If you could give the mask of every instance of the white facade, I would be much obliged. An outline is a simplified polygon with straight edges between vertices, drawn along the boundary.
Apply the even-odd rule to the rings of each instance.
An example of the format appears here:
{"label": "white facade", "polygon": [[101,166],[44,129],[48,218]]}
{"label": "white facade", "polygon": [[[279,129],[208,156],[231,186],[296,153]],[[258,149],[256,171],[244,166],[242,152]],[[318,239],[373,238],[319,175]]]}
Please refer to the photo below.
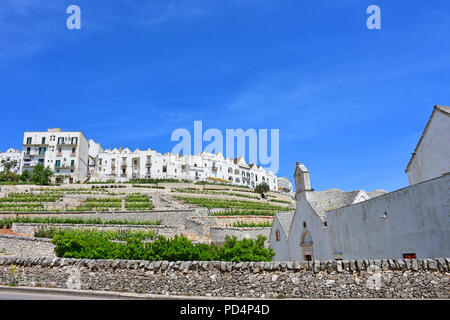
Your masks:
{"label": "white facade", "polygon": [[95,168],[91,172],[91,181],[105,181],[109,180],[122,181],[127,181],[131,179],[142,179],[146,178],[159,179],[170,179],[224,183],[243,186],[247,186],[253,188],[259,184],[264,182],[268,184],[271,190],[275,191],[278,190],[278,178],[271,172],[266,171],[260,166],[252,165],[248,165],[243,158],[231,159],[225,159],[221,153],[213,154],[204,152],[197,155],[192,155],[184,156],[170,153],[162,154],[150,149],[143,151],[138,149],[133,152],[127,148],[123,149],[117,149],[100,151],[97,155],[95,152],[91,152],[91,158],[96,158]]}
{"label": "white facade", "polygon": [[441,176],[446,173],[450,172],[450,107],[435,106],[429,121],[415,150],[406,170],[410,185],[412,185]]}
{"label": "white facade", "polygon": [[[54,173],[53,182],[69,183],[91,181],[110,181],[125,182],[131,179],[171,179],[228,184],[253,188],[262,183],[267,183],[271,191],[279,191],[278,178],[274,173],[254,164],[247,164],[244,158],[230,159],[224,158],[221,153],[213,154],[204,152],[197,155],[184,156],[170,153],[162,154],[150,149],[142,151],[118,148],[104,150],[100,144],[91,139],[88,141],[82,132],[65,132],[60,129],[48,129],[48,132],[24,132],[23,151],[10,151],[6,157],[10,157],[14,154],[20,161],[18,173],[26,170],[31,171],[36,164],[41,164],[51,169]],[[287,182],[283,181],[285,186],[282,190],[292,190],[292,184],[286,178]]]}
{"label": "white facade", "polygon": [[23,165],[22,170],[26,170],[31,171],[35,165],[40,164],[51,169],[54,174],[53,180],[56,182],[67,182],[71,183],[78,182],[82,182],[86,179],[88,171],[88,155],[89,149],[87,140],[82,132],[65,132],[60,129],[48,129],[48,132],[25,132],[23,143]]}
{"label": "white facade", "polygon": [[278,190],[282,192],[288,193],[292,193],[293,191],[293,186],[291,182],[285,177],[280,177],[282,178],[278,178]]}
{"label": "white facade", "polygon": [[[303,191],[297,193],[298,206],[292,217],[285,213],[278,213],[274,220],[269,241],[276,254],[273,259],[277,261],[290,260],[324,260],[393,259],[410,257],[423,258],[450,257],[450,228],[448,216],[450,193],[449,195],[450,173],[441,177],[389,193],[376,192],[372,194],[361,191],[353,192],[345,192],[335,189],[321,192]],[[346,206],[333,208],[332,200],[340,198]],[[277,233],[282,235],[277,239]]]}
{"label": "white facade", "polygon": [[296,186],[297,209],[291,218],[285,213],[280,213],[275,216],[269,241],[276,254],[273,259],[277,261],[288,260],[320,260],[394,259],[411,257],[422,258],[450,257],[450,228],[448,216],[450,205],[450,174],[389,193],[379,190],[368,192],[362,190],[347,192],[336,189],[316,192],[311,190],[309,184],[309,173],[303,165],[297,164],[296,175],[296,183],[304,183]]}
{"label": "white facade", "polygon": [[11,165],[10,172],[17,173],[21,171],[22,162],[23,160],[23,156],[22,151],[14,149],[9,149],[5,152],[0,152],[0,172],[6,171],[5,164],[9,163]]}

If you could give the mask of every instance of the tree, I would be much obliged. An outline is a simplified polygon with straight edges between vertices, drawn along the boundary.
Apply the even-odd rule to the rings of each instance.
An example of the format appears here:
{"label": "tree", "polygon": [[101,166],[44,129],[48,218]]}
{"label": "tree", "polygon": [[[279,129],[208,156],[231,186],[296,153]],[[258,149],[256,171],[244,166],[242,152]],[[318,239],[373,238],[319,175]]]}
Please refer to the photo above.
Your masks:
{"label": "tree", "polygon": [[31,181],[36,184],[41,185],[47,185],[50,183],[50,179],[53,174],[49,167],[45,168],[42,164],[39,164],[35,166],[31,175]]}
{"label": "tree", "polygon": [[30,172],[26,170],[25,169],[19,177],[20,181],[25,182],[29,181],[31,177]]}
{"label": "tree", "polygon": [[5,173],[9,173],[11,170],[11,169],[16,167],[18,163],[17,160],[8,161],[6,160],[2,160],[2,163],[4,167],[4,171]]}
{"label": "tree", "polygon": [[255,191],[256,192],[260,194],[263,199],[266,198],[264,194],[266,192],[270,191],[270,188],[268,184],[263,182],[263,183],[260,184],[256,186]]}

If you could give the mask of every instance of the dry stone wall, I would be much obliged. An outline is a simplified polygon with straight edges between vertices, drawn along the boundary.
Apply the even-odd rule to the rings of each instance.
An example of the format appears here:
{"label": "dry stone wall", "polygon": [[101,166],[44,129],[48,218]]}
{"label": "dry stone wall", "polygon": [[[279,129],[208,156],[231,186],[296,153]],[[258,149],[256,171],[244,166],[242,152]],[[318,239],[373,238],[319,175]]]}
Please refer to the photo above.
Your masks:
{"label": "dry stone wall", "polygon": [[62,259],[10,257],[0,257],[0,284],[5,285],[14,282],[21,286],[34,286],[154,294],[267,298],[295,297],[300,298],[435,298],[449,299],[449,259],[401,260],[316,261],[312,262],[190,262],[110,260]]}
{"label": "dry stone wall", "polygon": [[63,230],[73,229],[82,230],[112,231],[153,231],[158,236],[160,235],[166,237],[174,237],[177,233],[177,228],[172,226],[167,226],[157,225],[153,226],[139,225],[109,225],[77,224],[35,224],[29,223],[23,224],[17,223],[13,223],[12,227],[12,231],[21,234],[28,236],[33,237],[36,231],[52,229]]}
{"label": "dry stone wall", "polygon": [[17,256],[40,257],[45,257],[56,258],[54,251],[54,246],[50,241],[50,239],[34,238],[16,236],[4,235],[0,235],[0,256]]}

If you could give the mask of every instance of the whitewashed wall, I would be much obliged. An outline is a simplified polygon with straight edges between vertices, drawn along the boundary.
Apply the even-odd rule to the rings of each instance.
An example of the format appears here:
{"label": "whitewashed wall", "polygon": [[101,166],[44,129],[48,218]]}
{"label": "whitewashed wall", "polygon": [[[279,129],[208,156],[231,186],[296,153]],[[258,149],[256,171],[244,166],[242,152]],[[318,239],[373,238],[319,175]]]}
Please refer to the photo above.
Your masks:
{"label": "whitewashed wall", "polygon": [[410,185],[412,185],[431,179],[438,177],[445,173],[450,172],[450,121],[449,116],[435,109],[433,117],[416,153],[407,172]]}

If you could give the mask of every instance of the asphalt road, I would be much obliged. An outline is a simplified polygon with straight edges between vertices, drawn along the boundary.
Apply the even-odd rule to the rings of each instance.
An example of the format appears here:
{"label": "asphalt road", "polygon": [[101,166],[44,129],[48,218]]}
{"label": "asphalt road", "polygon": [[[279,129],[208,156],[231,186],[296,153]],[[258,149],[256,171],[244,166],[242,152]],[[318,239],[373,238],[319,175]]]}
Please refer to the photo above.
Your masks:
{"label": "asphalt road", "polygon": [[38,293],[13,292],[12,291],[6,292],[0,291],[0,300],[114,300],[118,299],[113,297],[109,298],[104,298],[88,296],[68,295],[60,294]]}

